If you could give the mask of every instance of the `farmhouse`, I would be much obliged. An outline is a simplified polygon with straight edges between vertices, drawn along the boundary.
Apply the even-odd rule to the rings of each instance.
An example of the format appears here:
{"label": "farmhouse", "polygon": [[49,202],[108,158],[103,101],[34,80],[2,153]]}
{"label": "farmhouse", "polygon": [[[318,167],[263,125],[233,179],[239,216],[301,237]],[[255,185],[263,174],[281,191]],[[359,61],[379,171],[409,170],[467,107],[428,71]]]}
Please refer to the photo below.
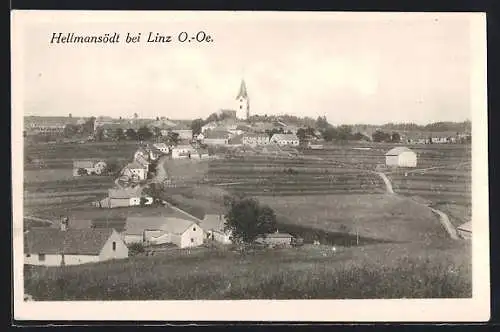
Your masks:
{"label": "farmhouse", "polygon": [[290,145],[294,146],[298,146],[299,145],[299,141],[298,137],[294,134],[274,134],[271,138],[269,142],[274,143],[280,146]]}
{"label": "farmhouse", "polygon": [[213,122],[210,122],[206,124],[201,127],[201,132],[204,133],[209,130],[213,130],[214,129],[218,126],[216,122],[215,121],[211,121]]}
{"label": "farmhouse", "polygon": [[124,239],[127,244],[132,243],[155,244],[162,244],[169,243],[174,244],[180,248],[193,247],[203,244],[204,233],[201,227],[195,222],[191,220],[170,217],[159,216],[155,217],[127,217],[124,235]]}
{"label": "farmhouse", "polygon": [[73,161],[73,176],[90,175],[94,174],[99,175],[103,174],[106,168],[106,162],[99,160],[94,160],[89,159],[85,160],[77,160]]}
{"label": "farmhouse", "polygon": [[226,219],[223,215],[217,214],[207,214],[201,222],[200,225],[205,233],[205,238],[209,240],[213,240],[219,242],[223,244],[228,244],[232,243],[231,238],[230,240],[231,235],[231,231],[224,231],[224,227]]}
{"label": "farmhouse", "polygon": [[213,132],[208,132],[205,136],[203,143],[207,145],[227,145],[229,142],[228,136],[226,132],[212,131]]}
{"label": "farmhouse", "polygon": [[281,233],[277,231],[275,233],[271,233],[261,237],[257,238],[256,241],[258,243],[265,244],[271,246],[288,246],[292,244],[293,237],[291,234],[285,233]]}
{"label": "farmhouse", "polygon": [[63,227],[57,229],[45,227],[46,228],[33,228],[25,233],[24,246],[24,260],[25,264],[34,265],[57,266],[66,265],[75,265],[93,262],[97,262],[115,259],[128,258],[128,249],[121,237],[114,229],[67,229]]}
{"label": "farmhouse", "polygon": [[392,149],[385,154],[386,158],[386,165],[396,167],[417,167],[417,157],[416,153],[409,149],[405,147],[397,147]]}
{"label": "farmhouse", "polygon": [[249,133],[248,133],[243,135],[242,140],[243,144],[246,145],[250,145],[254,146],[259,145],[266,145],[270,143],[270,139],[268,135],[267,134]]}
{"label": "farmhouse", "polygon": [[459,226],[457,229],[459,236],[464,239],[471,239],[472,237],[472,226],[470,221]]}

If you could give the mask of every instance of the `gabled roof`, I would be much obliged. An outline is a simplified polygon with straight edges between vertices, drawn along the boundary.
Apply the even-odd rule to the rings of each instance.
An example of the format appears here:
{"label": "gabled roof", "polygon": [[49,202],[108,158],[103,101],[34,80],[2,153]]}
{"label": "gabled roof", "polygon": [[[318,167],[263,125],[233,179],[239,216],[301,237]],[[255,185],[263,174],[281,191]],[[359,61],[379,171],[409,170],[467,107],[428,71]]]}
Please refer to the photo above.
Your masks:
{"label": "gabled roof", "polygon": [[413,151],[406,147],[396,147],[388,151],[385,155],[388,156],[395,156],[399,155],[404,152],[413,152]]}
{"label": "gabled roof", "polygon": [[49,228],[33,228],[25,234],[24,243],[25,253],[34,254],[71,254],[94,255],[98,255],[106,242],[114,231],[113,229],[69,229],[63,232],[59,229]]}
{"label": "gabled roof", "polygon": [[248,98],[248,96],[245,82],[243,79],[240,86],[240,89],[238,94],[235,99],[244,98]]}
{"label": "gabled roof", "polygon": [[126,221],[125,232],[127,234],[142,234],[143,231],[148,230],[161,230],[173,234],[182,234],[186,230],[192,225],[197,223],[193,220],[183,219],[180,218],[170,217],[154,216],[156,217],[128,217]]}
{"label": "gabled roof", "polygon": [[158,149],[165,149],[169,147],[164,143],[156,143],[152,145],[154,146],[153,147],[157,148]]}
{"label": "gabled roof", "polygon": [[264,237],[268,238],[285,238],[294,237],[291,234],[285,233],[272,233],[264,235],[266,236]]}

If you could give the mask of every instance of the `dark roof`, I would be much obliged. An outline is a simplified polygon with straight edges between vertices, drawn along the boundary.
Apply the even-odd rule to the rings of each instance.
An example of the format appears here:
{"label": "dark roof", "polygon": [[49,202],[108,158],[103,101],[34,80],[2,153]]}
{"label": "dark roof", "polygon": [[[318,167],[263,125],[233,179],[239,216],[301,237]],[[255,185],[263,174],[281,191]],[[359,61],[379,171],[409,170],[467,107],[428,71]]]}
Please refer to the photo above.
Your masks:
{"label": "dark roof", "polygon": [[241,98],[239,97],[248,98],[248,96],[245,82],[243,79],[240,86],[240,88],[239,92],[236,98],[237,99]]}
{"label": "dark roof", "polygon": [[285,233],[271,233],[264,236],[267,238],[287,238],[294,237],[291,234]]}
{"label": "dark roof", "polygon": [[42,253],[45,254],[75,254],[98,255],[106,242],[109,238],[114,230],[110,229],[69,229],[63,232],[59,229],[49,228],[33,228],[25,234],[24,245],[25,253],[36,254]]}

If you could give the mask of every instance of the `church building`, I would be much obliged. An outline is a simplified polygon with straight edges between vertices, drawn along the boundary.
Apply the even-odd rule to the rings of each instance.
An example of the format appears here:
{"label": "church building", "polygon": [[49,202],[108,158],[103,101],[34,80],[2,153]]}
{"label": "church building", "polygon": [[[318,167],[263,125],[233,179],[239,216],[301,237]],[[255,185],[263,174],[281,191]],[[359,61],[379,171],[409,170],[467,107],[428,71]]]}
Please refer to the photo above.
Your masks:
{"label": "church building", "polygon": [[239,92],[236,98],[236,115],[237,119],[242,120],[247,120],[250,116],[250,110],[249,99],[245,82],[246,81],[242,80]]}

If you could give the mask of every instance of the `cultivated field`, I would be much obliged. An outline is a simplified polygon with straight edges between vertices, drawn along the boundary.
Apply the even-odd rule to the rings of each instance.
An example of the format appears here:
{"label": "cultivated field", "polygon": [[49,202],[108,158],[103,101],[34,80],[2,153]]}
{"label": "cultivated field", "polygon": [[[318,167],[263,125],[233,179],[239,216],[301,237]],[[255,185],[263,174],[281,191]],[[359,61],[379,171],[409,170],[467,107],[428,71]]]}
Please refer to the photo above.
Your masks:
{"label": "cultivated field", "polygon": [[316,246],[305,246],[301,248],[265,250],[243,254],[229,250],[217,250],[202,248],[187,250],[173,250],[157,256],[135,257],[118,261],[56,268],[26,267],[25,290],[37,300],[148,300],[293,299],[337,299],[412,298],[471,298],[471,272],[470,245],[445,240],[431,244],[416,243],[371,245],[362,247],[340,248],[334,253],[330,247]]}

